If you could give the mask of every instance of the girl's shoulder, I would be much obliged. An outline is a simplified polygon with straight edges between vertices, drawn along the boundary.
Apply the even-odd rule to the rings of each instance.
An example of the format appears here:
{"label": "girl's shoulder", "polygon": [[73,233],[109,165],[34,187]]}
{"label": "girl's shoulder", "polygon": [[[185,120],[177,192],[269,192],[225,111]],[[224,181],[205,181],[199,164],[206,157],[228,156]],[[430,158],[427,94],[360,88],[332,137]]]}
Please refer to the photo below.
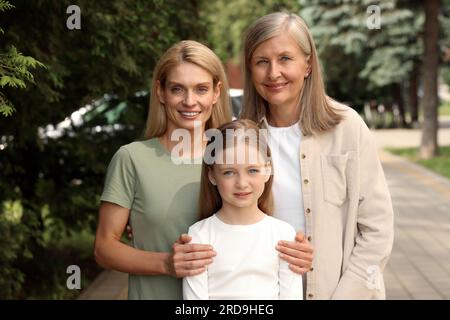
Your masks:
{"label": "girl's shoulder", "polygon": [[213,215],[209,217],[201,220],[195,223],[189,227],[188,233],[192,238],[191,244],[192,243],[210,243],[211,241],[211,235],[216,232],[217,232],[217,228],[214,223],[214,215]]}
{"label": "girl's shoulder", "polygon": [[214,218],[214,215],[213,215],[209,217],[198,221],[189,227],[189,234],[194,233],[202,233],[206,232],[212,227],[212,223]]}
{"label": "girl's shoulder", "polygon": [[282,220],[275,218],[271,216],[267,215],[266,220],[267,224],[269,224],[271,228],[274,232],[278,234],[287,236],[288,238],[292,236],[293,235],[295,239],[295,236],[296,232],[293,226],[286,222]]}

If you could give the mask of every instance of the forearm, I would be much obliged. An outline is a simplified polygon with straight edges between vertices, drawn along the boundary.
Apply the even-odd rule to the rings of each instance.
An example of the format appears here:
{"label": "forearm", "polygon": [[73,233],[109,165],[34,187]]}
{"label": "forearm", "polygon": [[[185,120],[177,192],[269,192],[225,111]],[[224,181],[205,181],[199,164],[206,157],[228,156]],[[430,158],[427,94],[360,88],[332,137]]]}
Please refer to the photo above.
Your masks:
{"label": "forearm", "polygon": [[131,247],[117,240],[110,239],[106,240],[101,239],[96,241],[95,250],[95,258],[98,264],[107,269],[112,269],[127,273],[141,275],[169,275],[169,271],[167,262],[169,257],[169,253],[159,252],[149,252]]}

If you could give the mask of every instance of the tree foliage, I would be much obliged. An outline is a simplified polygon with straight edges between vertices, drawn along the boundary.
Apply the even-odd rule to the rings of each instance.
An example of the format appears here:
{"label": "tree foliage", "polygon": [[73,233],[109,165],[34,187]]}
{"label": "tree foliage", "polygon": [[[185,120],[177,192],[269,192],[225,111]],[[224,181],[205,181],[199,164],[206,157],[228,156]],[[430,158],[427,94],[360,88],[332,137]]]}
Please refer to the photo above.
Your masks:
{"label": "tree foliage", "polygon": [[[2,237],[1,249],[4,255],[0,254],[0,269],[10,271],[0,276],[0,298],[26,297],[29,281],[34,278],[38,286],[48,286],[49,277],[29,274],[31,257],[46,256],[48,246],[73,231],[82,230],[94,230],[102,187],[107,164],[118,147],[139,138],[144,125],[148,103],[144,90],[148,91],[152,69],[163,52],[175,42],[184,39],[205,40],[205,29],[198,21],[198,1],[148,0],[125,1],[121,0],[81,0],[76,3],[81,8],[81,29],[69,30],[65,24],[69,16],[65,11],[72,3],[68,0],[16,0],[13,9],[2,13],[1,23],[4,31],[0,45],[0,52],[8,52],[9,48],[20,48],[23,56],[15,56],[15,61],[38,67],[38,60],[47,67],[33,70],[33,78],[22,68],[22,81],[35,80],[19,91],[11,85],[23,87],[23,82],[6,79],[5,94],[16,110],[14,117],[0,118],[0,232],[15,237]],[[9,214],[4,204],[20,203],[21,219],[13,223],[5,217]],[[64,126],[57,137],[49,136],[49,129]],[[24,239],[11,245],[8,240],[17,238]],[[39,268],[44,272],[53,272]]]}
{"label": "tree foliage", "polygon": [[[43,64],[31,57],[22,55],[14,46],[10,46],[5,53],[0,51],[0,88],[5,88],[3,87],[26,89],[26,82],[34,83],[34,78],[30,70],[38,67],[44,67]],[[12,115],[15,110],[13,105],[2,91],[0,91],[0,114],[6,117]],[[8,1],[0,0],[0,14],[15,7],[8,2]],[[4,30],[0,27],[0,37],[4,34]]]}
{"label": "tree foliage", "polygon": [[[419,35],[423,21],[423,14],[419,14],[410,8],[401,8],[396,6],[396,2],[384,0],[380,1],[361,1],[351,0],[343,2],[338,0],[332,1],[320,1],[300,0],[302,7],[301,14],[311,27],[311,31],[316,40],[319,53],[323,56],[336,49],[342,52],[342,59],[346,60],[348,64],[341,64],[342,68],[346,68],[348,73],[355,73],[355,79],[364,83],[363,89],[366,101],[372,93],[385,94],[383,89],[392,84],[406,82],[414,66],[414,61],[419,60],[422,48]],[[371,5],[377,5],[380,10],[380,28],[369,29],[367,23],[372,13],[366,9]],[[348,82],[345,90],[350,97],[354,93],[353,83]],[[325,58],[325,67],[336,62]],[[350,67],[357,60],[358,69]],[[334,74],[330,73],[328,77],[333,78]]]}
{"label": "tree foliage", "polygon": [[237,0],[219,0],[215,1],[207,1],[202,8],[200,16],[208,27],[208,39],[217,54],[225,61],[232,58],[235,62],[239,61],[242,49],[242,34],[247,27],[258,18],[264,15],[272,12],[285,10],[294,12],[298,12],[298,5],[295,1],[285,0],[259,0],[255,1]]}

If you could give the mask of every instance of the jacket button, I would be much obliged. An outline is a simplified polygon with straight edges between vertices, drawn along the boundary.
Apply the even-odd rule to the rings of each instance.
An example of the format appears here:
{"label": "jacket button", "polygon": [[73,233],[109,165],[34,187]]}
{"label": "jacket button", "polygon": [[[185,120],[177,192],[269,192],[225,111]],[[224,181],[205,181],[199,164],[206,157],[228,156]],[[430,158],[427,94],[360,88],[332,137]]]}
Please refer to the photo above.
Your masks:
{"label": "jacket button", "polygon": [[308,293],[308,299],[312,299],[314,296],[314,295],[310,293],[309,295]]}
{"label": "jacket button", "polygon": [[309,180],[308,179],[304,179],[304,184],[308,184],[309,182]]}
{"label": "jacket button", "polygon": [[310,269],[311,273],[314,269],[312,266]]}
{"label": "jacket button", "polygon": [[310,208],[307,208],[306,211],[306,213],[310,213],[311,212]]}
{"label": "jacket button", "polygon": [[312,239],[311,236],[308,236],[307,239],[310,243]]}
{"label": "jacket button", "polygon": [[304,159],[306,158],[306,155],[305,154],[301,154],[301,158]]}

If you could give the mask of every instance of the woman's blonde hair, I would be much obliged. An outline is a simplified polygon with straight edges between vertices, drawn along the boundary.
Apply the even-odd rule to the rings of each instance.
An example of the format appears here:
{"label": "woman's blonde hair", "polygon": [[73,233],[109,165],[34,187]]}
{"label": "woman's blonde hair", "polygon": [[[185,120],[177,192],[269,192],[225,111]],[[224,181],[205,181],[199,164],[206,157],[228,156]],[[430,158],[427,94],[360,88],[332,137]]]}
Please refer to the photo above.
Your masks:
{"label": "woman's blonde hair", "polygon": [[309,76],[305,79],[299,103],[300,111],[300,116],[299,120],[301,129],[304,134],[308,135],[320,133],[331,129],[342,120],[342,116],[332,107],[330,98],[326,96],[319,60],[313,39],[305,22],[296,14],[281,12],[276,12],[262,17],[255,21],[247,30],[244,37],[244,57],[243,61],[245,81],[243,107],[240,118],[247,118],[259,123],[268,111],[268,103],[258,94],[252,81],[251,66],[251,62],[252,56],[257,47],[263,42],[278,35],[287,34],[293,39],[306,56],[311,70]]}
{"label": "woman's blonde hair", "polygon": [[[271,157],[271,153],[266,139],[260,134],[258,125],[253,121],[246,119],[240,119],[225,124],[217,129],[222,139],[221,145],[211,153],[214,158],[228,147],[236,145],[236,135],[231,133],[244,132],[244,138],[249,129],[255,134],[256,141],[251,141],[247,142],[257,147],[259,155],[264,157],[268,166]],[[222,206],[222,199],[216,186],[213,185],[209,179],[208,172],[213,169],[215,162],[207,161],[209,155],[205,155],[203,159],[202,166],[199,203],[200,213],[200,219],[206,218],[217,212]],[[273,182],[273,175],[270,171],[270,176],[265,185],[264,191],[258,200],[258,209],[271,216],[273,208],[272,186]],[[206,149],[213,143],[217,143],[214,139],[209,139]]]}
{"label": "woman's blonde hair", "polygon": [[163,136],[167,129],[167,118],[164,106],[160,101],[157,95],[158,80],[162,89],[164,89],[169,71],[182,63],[188,62],[197,65],[212,74],[214,89],[220,81],[221,85],[220,96],[217,102],[213,107],[210,119],[206,123],[205,130],[218,127],[224,123],[231,121],[231,108],[228,83],[223,66],[220,60],[211,49],[198,42],[190,40],[185,40],[177,43],[167,50],[162,56],[154,69],[151,90],[149,109],[144,136],[147,139]]}

